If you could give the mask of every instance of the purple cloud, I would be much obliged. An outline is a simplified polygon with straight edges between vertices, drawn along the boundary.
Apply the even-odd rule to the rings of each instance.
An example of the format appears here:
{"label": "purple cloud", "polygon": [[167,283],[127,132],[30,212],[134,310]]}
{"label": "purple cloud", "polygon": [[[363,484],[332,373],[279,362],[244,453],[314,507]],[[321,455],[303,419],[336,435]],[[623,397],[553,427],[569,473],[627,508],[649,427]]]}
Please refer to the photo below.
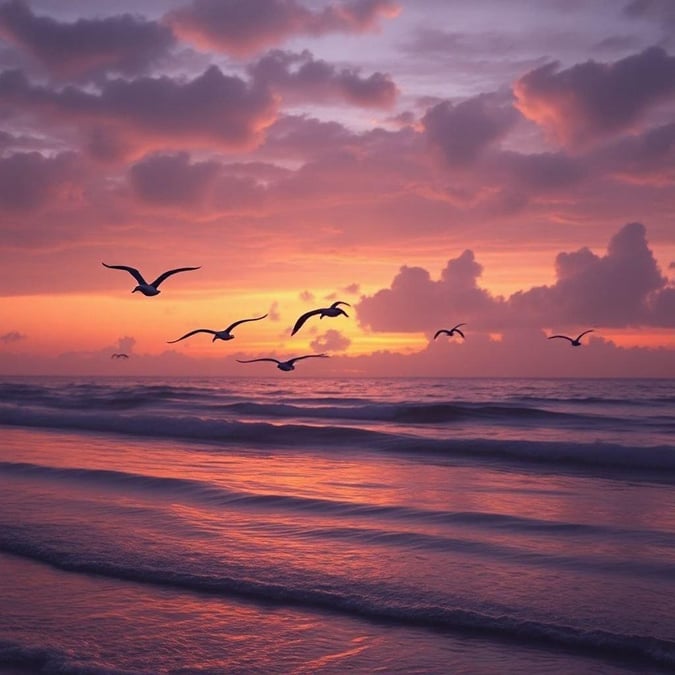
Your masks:
{"label": "purple cloud", "polygon": [[264,189],[258,185],[254,176],[245,171],[241,176],[238,165],[225,165],[215,161],[204,161],[191,163],[187,152],[168,154],[163,153],[150,155],[133,165],[129,172],[130,184],[137,198],[146,203],[172,208],[206,209],[212,212],[229,211],[246,207],[261,207],[266,197]]}
{"label": "purple cloud", "polygon": [[477,281],[482,272],[482,266],[476,262],[472,251],[466,250],[457,258],[449,260],[438,281],[433,280],[424,268],[403,266],[393,281],[390,288],[378,290],[372,297],[364,296],[356,307],[360,325],[375,331],[425,332],[431,333],[448,322],[470,321],[487,325],[495,322],[502,310],[503,299],[493,297],[485,290],[478,287]]}
{"label": "purple cloud", "polygon": [[282,42],[294,35],[309,35],[316,36],[332,32],[359,33],[373,28],[381,17],[390,17],[398,13],[398,5],[391,0],[358,0],[329,4],[320,10],[313,10],[294,0],[193,0],[190,4],[168,13],[164,19],[178,35],[204,48],[216,49],[239,56],[249,55]]}
{"label": "purple cloud", "polygon": [[549,63],[524,75],[514,86],[518,107],[525,116],[553,131],[561,141],[575,145],[582,145],[624,130],[639,120],[651,106],[675,95],[675,57],[671,57],[661,47],[651,47],[638,54],[627,57],[613,63],[599,63],[591,60],[560,71],[558,63]]}
{"label": "purple cloud", "polygon": [[586,248],[570,253],[560,253],[556,259],[557,282],[551,286],[541,286],[518,292],[506,299],[495,297],[476,284],[482,270],[470,250],[448,262],[439,280],[432,280],[428,272],[420,267],[402,267],[389,288],[381,289],[371,296],[364,296],[356,307],[360,325],[375,331],[424,332],[428,334],[450,322],[466,321],[474,328],[485,330],[522,330],[523,326],[564,328],[569,326],[622,327],[649,325],[663,327],[675,326],[675,288],[661,273],[654,257],[647,244],[645,227],[639,223],[629,223],[611,238],[605,255],[598,255]]}
{"label": "purple cloud", "polygon": [[147,157],[130,168],[130,182],[136,194],[144,201],[169,205],[193,205],[203,201],[213,184],[220,170],[219,165],[214,162],[199,162],[191,164],[187,152],[169,155],[160,154]]}
{"label": "purple cloud", "polygon": [[45,16],[36,16],[24,0],[13,0],[0,6],[0,34],[4,39],[21,47],[42,64],[47,71],[60,77],[77,77],[99,74],[104,71],[111,70],[126,74],[138,73],[167,53],[175,40],[169,28],[128,14],[97,19],[79,19],[72,23],[64,23]]}
{"label": "purple cloud", "polygon": [[504,136],[517,120],[518,114],[509,103],[505,104],[493,95],[481,95],[457,104],[444,101],[430,108],[421,120],[426,137],[433,151],[439,155],[449,167],[465,166],[476,160],[481,153]]}
{"label": "purple cloud", "polygon": [[293,100],[330,100],[341,99],[356,105],[366,107],[390,107],[394,103],[397,93],[396,86],[387,75],[377,72],[367,77],[363,77],[354,69],[339,69],[323,60],[315,60],[310,52],[306,50],[298,54],[280,50],[273,50],[251,66],[249,70],[255,82],[279,92],[286,98]]}
{"label": "purple cloud", "polygon": [[79,174],[74,154],[65,153],[49,158],[35,152],[17,153],[0,158],[0,205],[8,210],[25,211],[43,207],[76,179]]}
{"label": "purple cloud", "polygon": [[645,226],[639,223],[629,223],[610,239],[606,255],[600,257],[586,248],[570,253],[560,253],[556,259],[557,282],[553,286],[536,287],[527,291],[517,293],[508,300],[516,313],[534,315],[540,320],[557,321],[566,324],[590,324],[606,326],[675,325],[675,314],[665,312],[672,289],[667,288],[667,280],[660,272],[655,259],[647,243]]}
{"label": "purple cloud", "polygon": [[79,127],[86,122],[91,129],[105,130],[115,137],[120,136],[129,146],[145,148],[155,145],[179,147],[193,145],[228,149],[248,147],[260,141],[262,131],[276,116],[276,103],[271,93],[260,88],[251,87],[238,77],[225,75],[214,65],[190,81],[175,80],[168,77],[143,77],[132,80],[119,79],[105,82],[99,93],[71,86],[58,90],[39,85],[32,85],[21,72],[14,70],[0,73],[0,105],[16,116],[28,110],[48,118]]}

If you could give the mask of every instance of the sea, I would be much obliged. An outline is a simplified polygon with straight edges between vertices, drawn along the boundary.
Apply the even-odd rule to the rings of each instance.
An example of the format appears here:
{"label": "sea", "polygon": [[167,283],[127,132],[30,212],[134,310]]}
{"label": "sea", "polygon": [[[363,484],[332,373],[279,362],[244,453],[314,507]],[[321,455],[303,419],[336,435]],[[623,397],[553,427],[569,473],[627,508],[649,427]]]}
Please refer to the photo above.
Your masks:
{"label": "sea", "polygon": [[675,673],[675,379],[316,379],[281,373],[267,379],[224,378],[0,377],[0,673],[151,674],[352,673],[596,673]]}

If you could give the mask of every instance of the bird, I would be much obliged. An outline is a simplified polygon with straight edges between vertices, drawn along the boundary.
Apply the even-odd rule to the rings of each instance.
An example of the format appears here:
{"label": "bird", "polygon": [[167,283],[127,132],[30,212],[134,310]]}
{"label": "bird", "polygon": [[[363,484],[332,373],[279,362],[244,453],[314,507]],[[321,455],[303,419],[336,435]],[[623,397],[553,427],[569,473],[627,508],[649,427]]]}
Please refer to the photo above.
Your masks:
{"label": "bird", "polygon": [[273,362],[277,364],[277,368],[285,372],[291,371],[295,369],[295,362],[303,359],[319,357],[320,358],[329,358],[328,354],[312,354],[308,355],[302,356],[292,358],[286,361],[281,361],[274,358],[261,358],[249,360],[236,360],[240,363],[265,362]]}
{"label": "bird", "polygon": [[111,355],[111,359],[127,359],[130,357],[125,353],[114,353]]}
{"label": "bird", "polygon": [[202,328],[191,331],[176,340],[166,341],[169,343],[175,343],[198,333],[209,333],[213,335],[212,342],[216,341],[218,339],[227,341],[234,339],[235,336],[230,333],[237,326],[245,322],[262,320],[268,316],[268,314],[259,317],[239,320],[233,323],[226,328],[220,331]]}
{"label": "bird", "polygon": [[582,346],[580,341],[583,336],[588,333],[593,332],[594,329],[590,329],[583,332],[573,339],[565,335],[553,335],[548,337],[548,339],[560,338],[568,340],[571,344],[571,346]]}
{"label": "bird", "polygon": [[185,267],[169,270],[163,273],[159,276],[151,283],[147,283],[139,271],[133,267],[122,265],[110,265],[103,263],[101,264],[107,268],[124,270],[130,273],[136,280],[138,284],[131,292],[139,291],[146,296],[157,296],[160,292],[158,288],[160,284],[170,276],[179,272],[190,271],[200,269],[200,267]]}
{"label": "bird", "polygon": [[336,317],[342,314],[348,318],[348,314],[338,306],[342,304],[349,306],[351,306],[349,303],[341,301],[336,301],[326,308],[320,308],[306,312],[298,318],[291,332],[291,336],[295,334],[310,317],[318,314],[320,318],[326,317]]}
{"label": "bird", "polygon": [[445,334],[451,336],[456,333],[460,335],[463,339],[465,337],[464,333],[458,328],[467,324],[461,323],[448,330],[446,329],[440,329],[436,332],[434,336],[434,341],[440,334]]}

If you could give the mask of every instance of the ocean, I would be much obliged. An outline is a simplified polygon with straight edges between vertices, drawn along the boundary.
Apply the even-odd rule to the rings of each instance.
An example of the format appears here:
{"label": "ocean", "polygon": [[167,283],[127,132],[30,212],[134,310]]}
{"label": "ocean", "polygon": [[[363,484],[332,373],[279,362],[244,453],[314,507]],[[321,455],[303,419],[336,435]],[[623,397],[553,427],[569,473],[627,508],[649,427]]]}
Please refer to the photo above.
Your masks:
{"label": "ocean", "polygon": [[316,379],[281,373],[268,379],[0,377],[0,673],[662,673],[675,671],[675,380],[398,379]]}

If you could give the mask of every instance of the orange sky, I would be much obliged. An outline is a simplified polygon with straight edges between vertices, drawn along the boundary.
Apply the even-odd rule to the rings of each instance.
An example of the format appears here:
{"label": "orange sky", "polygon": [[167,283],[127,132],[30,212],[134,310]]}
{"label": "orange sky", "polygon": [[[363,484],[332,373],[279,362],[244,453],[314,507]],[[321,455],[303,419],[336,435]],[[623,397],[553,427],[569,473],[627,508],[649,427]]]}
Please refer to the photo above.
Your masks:
{"label": "orange sky", "polygon": [[[256,15],[231,14],[232,3],[139,0],[104,9],[79,0],[65,4],[39,0],[0,4],[0,228],[0,373],[274,374],[268,364],[237,364],[235,359],[327,352],[333,358],[302,363],[303,374],[367,374],[675,376],[675,47],[668,9],[660,3],[562,6],[558,3],[497,2],[328,0],[318,3],[272,0]],[[201,267],[169,278],[154,299],[130,293],[136,282],[124,271],[105,269],[100,263],[131,265],[150,278],[175,267]],[[193,328],[223,329],[235,320],[265,314],[269,318],[237,327],[234,341],[214,343],[206,333],[168,345]],[[339,300],[349,302],[348,317],[313,318],[292,338],[289,331],[299,314]],[[553,332],[577,333],[593,327],[581,350],[545,337]],[[436,330],[466,321],[466,338],[432,340]],[[110,361],[117,351],[129,351],[129,362]]]}

